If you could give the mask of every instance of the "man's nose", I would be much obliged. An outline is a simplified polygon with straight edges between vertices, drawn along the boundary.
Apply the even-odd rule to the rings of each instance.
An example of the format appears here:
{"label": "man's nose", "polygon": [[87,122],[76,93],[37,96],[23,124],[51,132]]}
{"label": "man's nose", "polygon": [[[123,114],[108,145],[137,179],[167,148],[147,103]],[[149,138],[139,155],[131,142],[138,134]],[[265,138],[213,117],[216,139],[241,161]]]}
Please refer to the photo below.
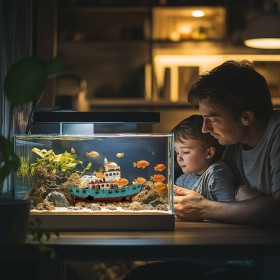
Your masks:
{"label": "man's nose", "polygon": [[204,119],[202,127],[202,131],[203,133],[207,133],[210,132],[210,128],[208,123],[207,120]]}

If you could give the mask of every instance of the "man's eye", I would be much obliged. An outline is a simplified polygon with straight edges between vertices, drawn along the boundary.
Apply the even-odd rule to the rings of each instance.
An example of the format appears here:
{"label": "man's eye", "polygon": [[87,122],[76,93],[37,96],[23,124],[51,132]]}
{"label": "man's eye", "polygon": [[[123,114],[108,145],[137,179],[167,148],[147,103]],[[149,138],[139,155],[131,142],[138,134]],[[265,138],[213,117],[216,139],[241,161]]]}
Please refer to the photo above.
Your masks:
{"label": "man's eye", "polygon": [[184,152],[184,154],[189,154],[191,152]]}
{"label": "man's eye", "polygon": [[216,121],[215,119],[208,119],[210,123],[211,121],[212,123]]}

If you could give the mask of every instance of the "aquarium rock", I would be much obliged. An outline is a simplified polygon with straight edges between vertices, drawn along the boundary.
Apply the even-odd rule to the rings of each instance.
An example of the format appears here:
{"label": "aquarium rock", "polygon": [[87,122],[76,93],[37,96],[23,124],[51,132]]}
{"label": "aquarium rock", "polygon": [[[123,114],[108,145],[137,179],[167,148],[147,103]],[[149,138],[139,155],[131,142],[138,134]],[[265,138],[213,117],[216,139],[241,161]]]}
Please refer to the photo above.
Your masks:
{"label": "aquarium rock", "polygon": [[116,211],[117,209],[116,205],[112,204],[109,204],[105,207],[109,210]]}
{"label": "aquarium rock", "polygon": [[77,173],[72,173],[66,181],[62,184],[61,184],[60,188],[61,190],[64,194],[68,201],[71,201],[71,195],[68,189],[69,186],[84,187],[85,185],[83,181]]}
{"label": "aquarium rock", "polygon": [[37,204],[35,208],[37,210],[54,210],[55,208],[55,207],[52,202],[49,201],[45,199],[42,203]]}
{"label": "aquarium rock", "polygon": [[93,211],[100,211],[101,210],[101,206],[97,203],[92,203],[88,205],[87,208],[92,210]]}
{"label": "aquarium rock", "polygon": [[145,185],[141,192],[139,193],[134,197],[133,196],[133,201],[137,201],[141,203],[142,204],[148,204],[158,199],[160,199],[160,194],[156,187],[154,187],[153,183],[149,181],[148,180],[145,184]]}
{"label": "aquarium rock", "polygon": [[69,205],[69,203],[66,198],[64,194],[57,191],[52,191],[54,192],[50,192],[46,197],[47,200],[53,203],[54,206],[59,207],[68,207]]}
{"label": "aquarium rock", "polygon": [[141,205],[142,204],[136,201],[133,202],[129,205],[127,209],[131,210],[138,211],[143,209],[143,206]]}

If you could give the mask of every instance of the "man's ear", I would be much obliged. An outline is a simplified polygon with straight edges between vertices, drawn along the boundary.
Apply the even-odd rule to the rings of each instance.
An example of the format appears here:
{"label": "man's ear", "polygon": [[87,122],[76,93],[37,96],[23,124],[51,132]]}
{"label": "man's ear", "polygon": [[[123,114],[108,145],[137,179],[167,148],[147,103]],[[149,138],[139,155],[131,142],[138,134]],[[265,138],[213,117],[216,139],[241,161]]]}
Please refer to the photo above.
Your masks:
{"label": "man's ear", "polygon": [[210,159],[214,157],[212,156],[214,156],[216,151],[215,147],[211,147],[207,149],[206,152],[206,157],[205,155],[206,159]]}
{"label": "man's ear", "polygon": [[250,124],[254,119],[254,113],[251,111],[244,111],[241,116],[241,120],[242,124],[246,126]]}

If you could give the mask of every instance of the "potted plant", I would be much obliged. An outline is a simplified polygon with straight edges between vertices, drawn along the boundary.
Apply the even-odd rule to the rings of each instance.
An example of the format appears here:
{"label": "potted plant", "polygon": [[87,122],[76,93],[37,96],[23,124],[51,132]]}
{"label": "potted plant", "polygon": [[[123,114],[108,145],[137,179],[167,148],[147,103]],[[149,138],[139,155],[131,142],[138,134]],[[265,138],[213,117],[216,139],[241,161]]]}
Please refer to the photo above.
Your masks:
{"label": "potted plant", "polygon": [[4,198],[3,193],[4,181],[15,172],[19,167],[20,162],[18,157],[15,153],[13,143],[11,137],[11,126],[14,109],[18,106],[24,104],[33,100],[43,92],[47,84],[47,80],[56,76],[63,72],[68,66],[64,61],[63,56],[58,56],[49,63],[35,57],[24,57],[17,61],[8,71],[4,81],[4,94],[9,102],[10,110],[10,115],[8,127],[8,136],[0,135],[0,243],[20,243],[25,241],[28,228],[30,226],[33,239],[40,241],[43,234],[35,224],[30,225],[28,223],[30,208],[30,201],[15,199],[12,196]]}

